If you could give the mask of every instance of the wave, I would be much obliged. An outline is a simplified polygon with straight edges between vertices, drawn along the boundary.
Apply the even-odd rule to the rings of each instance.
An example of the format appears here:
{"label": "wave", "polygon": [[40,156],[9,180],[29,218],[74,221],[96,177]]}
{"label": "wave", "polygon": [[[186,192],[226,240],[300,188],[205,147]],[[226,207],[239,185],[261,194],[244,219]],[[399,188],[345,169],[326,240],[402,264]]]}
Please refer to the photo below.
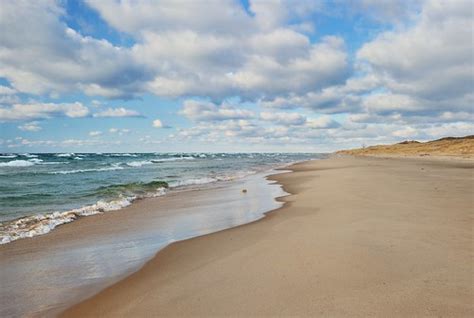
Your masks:
{"label": "wave", "polygon": [[189,160],[194,160],[197,158],[190,156],[184,156],[182,157],[161,158],[157,158],[150,160],[151,162],[155,163],[171,161]]}
{"label": "wave", "polygon": [[125,169],[117,164],[113,164],[113,165],[109,167],[97,168],[80,169],[72,170],[65,170],[49,172],[48,174],[70,174],[81,173],[94,172],[107,171],[120,170]]}
{"label": "wave", "polygon": [[109,154],[105,156],[114,157],[137,157],[139,156],[135,154],[125,153],[112,153],[114,154]]}
{"label": "wave", "polygon": [[26,153],[20,155],[28,158],[37,158],[38,156],[38,155]]}
{"label": "wave", "polygon": [[48,233],[56,227],[60,225],[72,222],[82,216],[86,216],[103,213],[103,212],[117,210],[130,205],[132,201],[128,198],[123,198],[121,199],[108,202],[103,201],[99,201],[95,204],[64,212],[55,212],[47,214],[41,214],[25,217],[11,221],[0,222],[0,244],[5,244],[14,241],[18,239],[32,237]]}
{"label": "wave", "polygon": [[119,210],[130,205],[134,201],[140,198],[161,196],[165,194],[168,187],[168,183],[161,181],[154,181],[147,183],[136,183],[113,185],[99,188],[97,192],[104,194],[114,195],[118,194],[118,198],[110,201],[100,200],[94,204],[63,212],[56,212],[45,214],[41,214],[20,218],[12,221],[0,222],[0,244],[5,244],[23,238],[32,237],[48,233],[59,225],[69,223],[81,217],[99,214],[106,212]]}
{"label": "wave", "polygon": [[140,167],[144,165],[148,165],[156,163],[165,162],[177,161],[186,160],[193,160],[196,158],[189,156],[185,156],[187,157],[183,157],[163,158],[157,158],[149,160],[133,161],[124,163],[128,166],[135,167]]}
{"label": "wave", "polygon": [[69,164],[69,162],[53,161],[49,162],[41,162],[37,164],[44,165],[49,165],[64,164]]}
{"label": "wave", "polygon": [[0,167],[24,167],[33,166],[35,163],[28,160],[12,160],[12,161],[0,163]]}
{"label": "wave", "polygon": [[15,158],[18,156],[16,155],[0,155],[0,159],[10,159]]}
{"label": "wave", "polygon": [[70,157],[76,155],[73,153],[60,153],[55,155],[57,156],[55,157]]}
{"label": "wave", "polygon": [[0,163],[0,167],[29,167],[35,165],[50,165],[63,164],[67,164],[68,162],[53,161],[49,162],[45,162],[41,159],[35,158],[31,158],[33,159],[23,160],[14,160]]}
{"label": "wave", "polygon": [[94,192],[94,194],[98,194],[104,196],[117,196],[119,195],[145,197],[156,196],[156,194],[162,195],[164,190],[169,187],[168,183],[164,181],[152,181],[147,183],[143,182],[134,182],[123,184],[116,184],[97,188]]}
{"label": "wave", "polygon": [[208,177],[203,177],[201,178],[193,178],[181,180],[170,182],[170,187],[179,187],[191,185],[196,185],[207,184],[215,182],[220,181],[218,178]]}
{"label": "wave", "polygon": [[145,165],[149,165],[155,163],[152,161],[134,161],[125,163],[127,165],[133,167],[139,167]]}
{"label": "wave", "polygon": [[32,158],[34,159],[29,159],[28,161],[34,164],[40,164],[44,161],[42,159]]}

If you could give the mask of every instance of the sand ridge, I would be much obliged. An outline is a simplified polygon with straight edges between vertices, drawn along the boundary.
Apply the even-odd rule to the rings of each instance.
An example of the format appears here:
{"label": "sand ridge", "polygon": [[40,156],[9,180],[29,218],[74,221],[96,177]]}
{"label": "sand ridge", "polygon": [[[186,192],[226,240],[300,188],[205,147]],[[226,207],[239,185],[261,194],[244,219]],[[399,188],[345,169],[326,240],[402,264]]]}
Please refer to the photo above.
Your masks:
{"label": "sand ridge", "polygon": [[474,159],[474,135],[463,137],[448,137],[436,140],[425,142],[420,142],[412,140],[390,145],[378,145],[369,147],[347,150],[338,151],[337,154],[364,156],[385,156],[392,157],[396,156],[415,157],[433,156],[438,157],[449,157],[470,159]]}

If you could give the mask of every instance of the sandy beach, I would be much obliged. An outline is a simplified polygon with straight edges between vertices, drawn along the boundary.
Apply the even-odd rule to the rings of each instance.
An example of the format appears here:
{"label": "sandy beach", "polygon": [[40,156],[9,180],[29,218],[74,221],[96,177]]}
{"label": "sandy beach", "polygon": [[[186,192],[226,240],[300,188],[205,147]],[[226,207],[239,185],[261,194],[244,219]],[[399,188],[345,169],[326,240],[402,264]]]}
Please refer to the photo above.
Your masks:
{"label": "sandy beach", "polygon": [[453,160],[424,160],[343,157],[302,163],[292,166],[292,173],[273,176],[291,195],[281,198],[286,204],[259,221],[227,230],[172,244],[161,251],[140,270],[85,301],[73,306],[63,313],[62,317],[229,316],[245,316],[408,317],[421,316],[466,317],[474,315],[473,248],[473,163]]}

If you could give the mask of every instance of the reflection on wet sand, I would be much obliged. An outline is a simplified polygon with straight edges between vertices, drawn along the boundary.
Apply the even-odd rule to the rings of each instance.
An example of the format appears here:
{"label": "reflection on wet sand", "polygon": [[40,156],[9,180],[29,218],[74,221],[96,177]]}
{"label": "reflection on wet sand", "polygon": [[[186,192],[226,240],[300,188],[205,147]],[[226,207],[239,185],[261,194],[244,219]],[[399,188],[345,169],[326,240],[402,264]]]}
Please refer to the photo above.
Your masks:
{"label": "reflection on wet sand", "polygon": [[[2,269],[2,288],[0,292],[0,316],[16,316],[42,314],[54,314],[72,303],[90,296],[138,268],[160,249],[172,242],[206,234],[253,221],[263,217],[263,213],[281,206],[273,199],[284,194],[280,186],[264,179],[264,175],[258,174],[236,181],[213,185],[201,190],[188,190],[172,193],[164,197],[141,200],[129,207],[117,212],[84,218],[78,221],[61,227],[49,234],[31,239],[20,240],[10,244],[0,246],[0,265]],[[241,192],[245,188],[248,192]]]}

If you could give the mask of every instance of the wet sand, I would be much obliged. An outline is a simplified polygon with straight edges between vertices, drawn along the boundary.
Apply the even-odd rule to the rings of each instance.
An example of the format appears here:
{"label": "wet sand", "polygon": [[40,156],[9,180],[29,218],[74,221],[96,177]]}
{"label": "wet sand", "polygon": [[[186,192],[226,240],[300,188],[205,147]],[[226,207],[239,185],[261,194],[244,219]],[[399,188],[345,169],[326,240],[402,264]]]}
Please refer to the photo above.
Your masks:
{"label": "wet sand", "polygon": [[334,158],[293,165],[293,173],[272,176],[292,195],[280,199],[287,203],[259,221],[231,229],[172,244],[161,251],[139,271],[64,312],[63,317],[223,316],[317,316],[340,317],[434,316],[463,317],[474,316],[473,227],[474,164],[470,162],[367,158]]}
{"label": "wet sand", "polygon": [[[263,213],[282,206],[273,199],[284,194],[279,184],[270,184],[265,178],[266,173],[260,173],[233,181],[212,184],[172,191],[165,196],[140,200],[123,209],[86,217],[59,227],[48,234],[26,239],[22,239],[0,246],[0,317],[53,316],[72,305],[93,295],[137,270],[165,246],[172,242],[210,233],[256,220],[264,216]],[[245,188],[247,193],[241,192]]]}

